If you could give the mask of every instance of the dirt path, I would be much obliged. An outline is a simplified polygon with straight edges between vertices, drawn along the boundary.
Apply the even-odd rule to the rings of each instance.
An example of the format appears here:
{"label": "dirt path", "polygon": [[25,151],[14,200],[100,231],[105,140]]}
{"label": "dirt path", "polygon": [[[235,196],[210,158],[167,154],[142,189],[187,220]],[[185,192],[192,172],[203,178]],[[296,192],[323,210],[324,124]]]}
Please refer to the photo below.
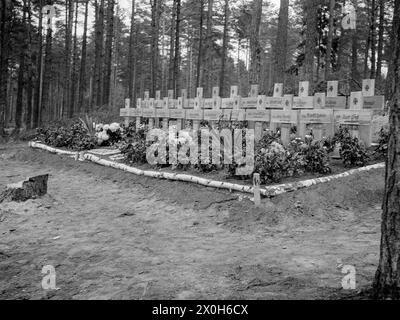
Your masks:
{"label": "dirt path", "polygon": [[[50,172],[49,194],[41,199],[32,200],[22,204],[9,203],[0,205],[0,299],[235,299],[239,298],[264,299],[297,299],[336,298],[342,294],[340,265],[347,264],[356,266],[358,289],[372,282],[378,258],[380,219],[380,202],[383,186],[383,170],[375,171],[276,198],[271,201],[264,200],[264,209],[254,209],[252,203],[237,194],[182,183],[154,180],[135,176],[87,163],[82,163],[20,146],[2,145],[0,149],[0,185],[18,181],[30,175]],[[41,289],[42,269],[46,265],[54,265],[57,273],[57,291],[45,291]]]}

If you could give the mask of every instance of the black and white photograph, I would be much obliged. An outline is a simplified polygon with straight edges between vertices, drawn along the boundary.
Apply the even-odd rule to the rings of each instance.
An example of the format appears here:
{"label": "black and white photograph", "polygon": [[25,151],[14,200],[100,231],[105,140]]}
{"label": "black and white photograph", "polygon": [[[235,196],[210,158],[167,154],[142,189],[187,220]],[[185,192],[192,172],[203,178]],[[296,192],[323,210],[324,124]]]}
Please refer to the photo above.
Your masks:
{"label": "black and white photograph", "polygon": [[0,0],[0,300],[107,300],[119,300],[142,303],[143,319],[222,317],[242,318],[256,315],[255,307],[273,301],[367,301],[400,300],[400,0]]}

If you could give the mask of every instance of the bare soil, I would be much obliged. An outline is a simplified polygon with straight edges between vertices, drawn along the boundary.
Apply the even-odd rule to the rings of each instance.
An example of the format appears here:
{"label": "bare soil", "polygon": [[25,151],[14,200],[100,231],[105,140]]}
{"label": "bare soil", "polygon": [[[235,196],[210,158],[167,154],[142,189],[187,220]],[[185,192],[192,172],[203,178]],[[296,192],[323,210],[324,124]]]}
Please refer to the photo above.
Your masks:
{"label": "bare soil", "polygon": [[[140,177],[90,163],[76,162],[70,158],[53,155],[18,144],[1,144],[0,149],[0,185],[17,182],[33,175],[50,173],[47,196],[22,203],[0,203],[0,299],[340,299],[352,297],[372,283],[378,260],[384,170],[376,170],[269,199],[264,199],[262,208],[258,209],[243,195],[180,182],[173,182]],[[345,291],[341,287],[343,265],[354,265],[357,271],[357,291]],[[46,291],[41,288],[42,268],[46,265],[53,265],[56,270],[58,290]]]}

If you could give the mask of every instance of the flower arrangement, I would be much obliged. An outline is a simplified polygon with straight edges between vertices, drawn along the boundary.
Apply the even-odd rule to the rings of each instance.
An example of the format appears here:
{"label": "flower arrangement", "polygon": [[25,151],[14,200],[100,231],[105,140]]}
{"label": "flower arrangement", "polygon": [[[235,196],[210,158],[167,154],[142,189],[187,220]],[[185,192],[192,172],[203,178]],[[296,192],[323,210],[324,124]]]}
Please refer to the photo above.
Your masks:
{"label": "flower arrangement", "polygon": [[116,123],[112,123],[110,124],[98,124],[95,126],[96,132],[95,136],[96,134],[97,141],[99,146],[109,146],[114,144],[117,143],[122,140],[123,129],[121,128],[120,124]]}

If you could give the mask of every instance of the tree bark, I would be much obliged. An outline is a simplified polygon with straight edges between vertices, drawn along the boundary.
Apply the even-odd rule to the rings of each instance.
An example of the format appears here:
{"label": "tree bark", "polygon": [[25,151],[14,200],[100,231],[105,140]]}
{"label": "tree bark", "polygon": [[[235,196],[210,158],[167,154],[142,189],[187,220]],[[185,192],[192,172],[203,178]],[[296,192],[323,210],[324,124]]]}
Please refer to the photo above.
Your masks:
{"label": "tree bark", "polygon": [[371,44],[371,67],[370,78],[373,79],[376,77],[376,0],[372,0],[371,5],[371,20],[370,24]]}
{"label": "tree bark", "polygon": [[229,0],[225,0],[224,13],[224,23],[223,40],[222,49],[221,60],[220,81],[219,85],[220,89],[220,96],[223,97],[225,92],[225,73],[226,57],[228,41],[228,32],[229,10]]}
{"label": "tree bark", "polygon": [[83,108],[83,100],[87,85],[86,71],[87,51],[87,39],[88,17],[88,12],[89,0],[86,0],[85,7],[85,11],[84,26],[82,44],[81,60],[79,80],[78,104],[78,112],[84,111],[88,111],[89,107]]}
{"label": "tree bark", "polygon": [[96,0],[96,15],[97,17],[95,25],[95,51],[94,74],[94,87],[93,94],[95,98],[94,100],[97,107],[102,107],[102,73],[104,53],[103,51],[104,31],[104,0],[100,0],[100,4]]}
{"label": "tree bark", "polygon": [[202,70],[202,66],[201,66],[203,58],[202,53],[203,55],[203,30],[204,18],[203,20],[204,12],[204,0],[199,0],[200,2],[200,14],[199,35],[199,44],[198,51],[197,68],[196,87],[200,87],[201,82]]}
{"label": "tree bark", "polygon": [[251,23],[250,46],[250,84],[260,84],[261,64],[261,58],[262,50],[259,39],[260,28],[262,13],[262,0],[253,0],[253,6]]}
{"label": "tree bark", "polygon": [[161,8],[162,0],[151,0],[151,7],[152,17],[151,28],[152,32],[151,43],[151,55],[150,62],[151,84],[151,88],[150,92],[151,96],[155,96],[155,92],[157,89],[158,80],[157,82],[158,65],[159,45],[158,47],[159,41],[159,23],[161,12]]}
{"label": "tree bark", "polygon": [[174,0],[173,2],[172,15],[170,29],[170,43],[169,56],[168,77],[168,89],[174,89],[173,79],[174,67],[174,62],[175,52],[174,54],[175,48],[175,38],[176,18],[176,14],[177,0]]}
{"label": "tree bark", "polygon": [[[25,86],[25,74],[26,70],[25,65],[25,57],[27,53],[27,47],[28,35],[25,33],[23,36],[23,47],[20,54],[19,61],[18,82],[17,97],[15,114],[15,118],[16,130],[20,129],[22,126],[23,98],[23,94]],[[27,31],[26,24],[26,20],[27,4],[25,0],[23,2],[23,12],[22,23]]]}
{"label": "tree bark", "polygon": [[112,71],[112,54],[114,30],[114,7],[115,3],[114,0],[108,0],[107,13],[107,28],[106,32],[105,53],[105,63],[104,67],[103,88],[103,104],[109,106],[110,100],[111,79]]}
{"label": "tree bark", "polygon": [[288,30],[289,8],[289,0],[280,0],[280,7],[278,23],[278,30],[276,39],[275,44],[274,65],[273,76],[272,78],[275,83],[285,83],[285,76],[287,60],[288,36]]}
{"label": "tree bark", "polygon": [[318,40],[317,21],[319,1],[315,0],[306,0],[305,3],[306,30],[305,35],[306,40],[305,43],[305,51],[304,70],[305,80],[309,81],[311,90],[313,89],[314,77],[315,48]]}
{"label": "tree bark", "polygon": [[135,101],[135,99],[134,76],[135,70],[135,59],[136,55],[135,44],[135,9],[136,11],[135,4],[135,0],[132,0],[131,15],[131,23],[130,30],[129,47],[128,68],[129,74],[128,87],[129,97],[132,103],[133,105]]}
{"label": "tree bark", "polygon": [[386,161],[385,188],[385,193],[383,203],[383,209],[381,231],[382,233],[381,238],[380,259],[373,286],[375,299],[400,299],[400,0],[395,0],[395,5],[393,23],[393,54],[391,64],[394,72],[392,86],[394,95],[390,97],[390,108],[389,113],[390,131],[388,149],[388,155]]}
{"label": "tree bark", "polygon": [[[371,29],[370,24],[368,30],[368,35],[366,40],[366,44],[364,54],[364,72],[363,76],[365,80],[368,76],[369,67],[368,69],[369,54],[371,45]],[[367,0],[366,3],[368,10],[368,17],[370,22],[368,23],[371,23],[371,0]]]}
{"label": "tree bark", "polygon": [[35,99],[33,108],[32,113],[32,122],[33,128],[37,128],[39,125],[39,115],[41,106],[42,94],[41,88],[42,74],[42,63],[43,47],[42,49],[43,43],[42,35],[43,17],[42,12],[43,4],[43,0],[39,0],[39,22],[38,31],[39,35],[38,40],[38,45],[39,47],[37,61],[37,70],[38,80],[36,84],[35,91]]}
{"label": "tree bark", "polygon": [[378,36],[377,63],[376,75],[379,83],[379,85],[382,78],[382,73],[383,53],[384,37],[384,33],[385,25],[384,27],[385,19],[385,0],[379,0],[379,27]]}
{"label": "tree bark", "polygon": [[174,57],[173,84],[173,88],[175,92],[175,96],[178,96],[180,87],[180,30],[181,8],[181,0],[175,0],[177,1],[176,6],[176,17],[175,38],[175,48]]}
{"label": "tree bark", "polygon": [[28,130],[32,128],[32,118],[33,96],[33,90],[34,86],[33,79],[33,68],[32,45],[32,35],[31,28],[32,30],[31,23],[32,19],[31,18],[31,0],[28,0],[27,5],[27,24],[28,46],[27,50],[28,52],[27,81],[27,102],[25,122],[26,126]]}
{"label": "tree bark", "polygon": [[205,61],[203,65],[203,86],[205,89],[205,93],[207,96],[211,96],[212,86],[213,86],[212,81],[212,72],[213,56],[212,51],[213,41],[212,37],[213,19],[213,10],[214,0],[208,0],[207,18],[206,27],[207,25],[206,32],[206,48],[204,56]]}
{"label": "tree bark", "polygon": [[334,16],[335,0],[330,0],[329,3],[329,27],[328,38],[327,49],[325,65],[325,74],[324,76],[325,80],[328,80],[331,72],[332,58],[332,47],[334,28]]}

